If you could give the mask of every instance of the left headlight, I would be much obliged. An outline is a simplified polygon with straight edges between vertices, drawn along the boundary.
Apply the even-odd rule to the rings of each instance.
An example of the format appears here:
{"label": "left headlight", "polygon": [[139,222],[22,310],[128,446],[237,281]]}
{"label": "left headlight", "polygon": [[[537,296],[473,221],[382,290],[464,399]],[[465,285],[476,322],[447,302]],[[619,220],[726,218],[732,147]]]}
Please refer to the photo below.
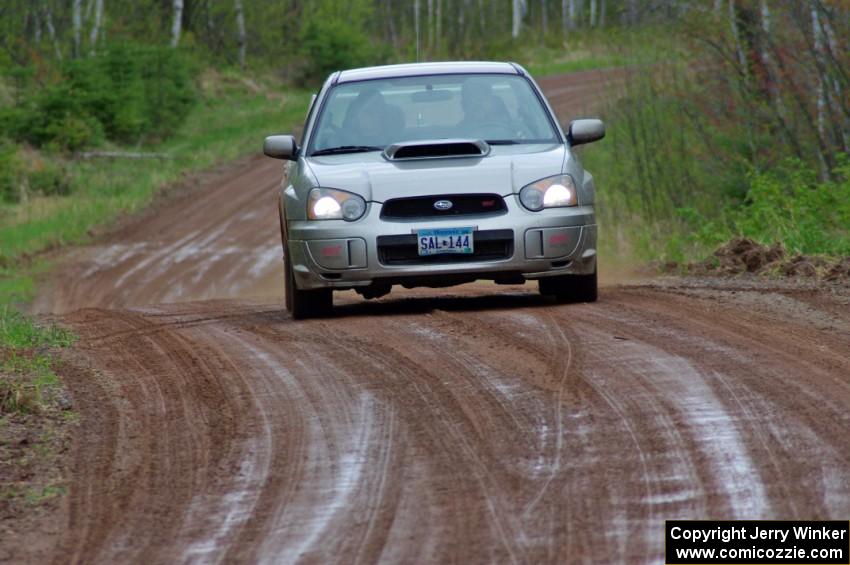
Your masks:
{"label": "left headlight", "polygon": [[307,207],[307,217],[311,220],[323,220],[342,219],[348,221],[354,221],[362,217],[366,210],[366,201],[358,195],[341,190],[324,188],[314,188],[309,192]]}
{"label": "left headlight", "polygon": [[545,208],[550,208],[576,206],[578,204],[575,184],[571,176],[567,174],[563,174],[542,179],[523,187],[519,194],[522,205],[532,211],[539,211]]}

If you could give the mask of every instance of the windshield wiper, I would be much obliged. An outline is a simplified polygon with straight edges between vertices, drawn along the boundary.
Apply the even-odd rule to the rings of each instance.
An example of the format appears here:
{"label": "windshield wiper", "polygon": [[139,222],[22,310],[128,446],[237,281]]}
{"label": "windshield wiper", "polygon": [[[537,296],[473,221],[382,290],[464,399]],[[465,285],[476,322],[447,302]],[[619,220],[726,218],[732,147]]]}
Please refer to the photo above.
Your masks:
{"label": "windshield wiper", "polygon": [[377,151],[383,150],[383,147],[360,145],[344,145],[346,146],[341,146],[322,149],[312,152],[312,156],[340,154]]}
{"label": "windshield wiper", "polygon": [[497,140],[485,140],[487,144],[492,145],[514,145],[522,143],[516,140],[506,139],[499,139]]}

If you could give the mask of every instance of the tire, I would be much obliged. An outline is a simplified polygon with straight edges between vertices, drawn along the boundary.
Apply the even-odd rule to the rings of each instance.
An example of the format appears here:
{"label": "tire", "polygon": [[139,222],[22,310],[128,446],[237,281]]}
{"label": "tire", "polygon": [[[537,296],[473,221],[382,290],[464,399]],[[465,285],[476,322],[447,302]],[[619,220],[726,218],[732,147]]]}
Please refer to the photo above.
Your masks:
{"label": "tire", "polygon": [[295,320],[313,317],[325,316],[331,313],[333,305],[332,289],[299,290],[296,285],[287,247],[286,233],[281,206],[279,203],[279,215],[284,264],[285,307]]}
{"label": "tire", "polygon": [[592,274],[586,275],[567,275],[542,278],[538,281],[540,294],[546,296],[554,296],[558,302],[567,303],[587,303],[596,302],[598,297],[598,287],[597,272],[595,269]]}
{"label": "tire", "polygon": [[291,264],[287,254],[284,258],[285,280],[285,306],[295,320],[326,316],[332,312],[333,304],[332,289],[327,288],[307,290],[298,289],[295,281]]}

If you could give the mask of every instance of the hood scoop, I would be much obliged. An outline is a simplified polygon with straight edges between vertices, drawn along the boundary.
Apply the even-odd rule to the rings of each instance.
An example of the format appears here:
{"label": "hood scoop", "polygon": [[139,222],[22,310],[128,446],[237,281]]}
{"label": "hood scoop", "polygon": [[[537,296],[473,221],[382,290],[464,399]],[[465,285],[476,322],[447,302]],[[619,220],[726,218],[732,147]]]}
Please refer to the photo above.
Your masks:
{"label": "hood scoop", "polygon": [[392,161],[399,161],[421,159],[434,159],[476,157],[486,156],[490,152],[490,147],[484,140],[454,139],[443,139],[441,140],[424,140],[396,143],[389,146],[385,149],[383,154],[386,159]]}

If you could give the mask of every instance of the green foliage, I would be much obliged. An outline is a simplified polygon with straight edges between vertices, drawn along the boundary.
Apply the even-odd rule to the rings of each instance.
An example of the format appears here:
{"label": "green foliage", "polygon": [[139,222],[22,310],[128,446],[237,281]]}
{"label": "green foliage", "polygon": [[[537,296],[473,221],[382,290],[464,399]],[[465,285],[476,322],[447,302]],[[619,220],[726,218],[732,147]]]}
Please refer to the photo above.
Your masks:
{"label": "green foliage", "polygon": [[19,166],[16,147],[10,143],[0,138],[0,201],[5,201],[9,202],[17,200],[19,195],[19,187],[20,179]]}
{"label": "green foliage", "polygon": [[74,337],[70,332],[54,325],[41,326],[7,305],[2,305],[0,309],[0,413],[29,413],[38,411],[44,401],[44,392],[58,386],[59,382],[52,368],[51,358],[46,353],[45,348],[66,347],[73,343]]}
{"label": "green foliage", "polygon": [[[832,175],[835,180],[821,182],[812,166],[797,159],[787,159],[757,172],[747,155],[747,134],[743,122],[710,123],[693,103],[699,94],[677,81],[677,71],[656,69],[655,74],[625,84],[625,96],[615,105],[606,140],[582,151],[584,163],[595,175],[599,190],[601,241],[606,254],[683,263],[703,257],[733,237],[744,236],[766,245],[781,243],[790,251],[807,254],[850,255],[850,160],[845,156]],[[757,146],[770,147],[770,139],[758,137]]]}
{"label": "green foliage", "polygon": [[[303,120],[309,98],[307,91],[283,91],[280,82],[231,72],[208,71],[199,80],[202,90],[201,102],[195,105],[177,132],[167,140],[150,147],[151,151],[167,153],[173,158],[166,160],[65,160],[56,155],[44,157],[42,166],[57,168],[74,190],[69,198],[34,199],[16,204],[0,204],[0,303],[25,302],[33,297],[36,276],[49,266],[37,256],[46,249],[64,245],[85,242],[94,227],[107,224],[122,214],[130,214],[146,206],[161,188],[182,178],[184,174],[217,165],[257,151],[263,134],[294,129]],[[35,169],[39,162],[38,155],[27,155],[30,169]],[[21,150],[16,159],[23,159]]]}
{"label": "green foliage", "polygon": [[814,170],[795,159],[789,159],[769,171],[750,174],[743,188],[747,196],[743,201],[726,200],[723,208],[712,215],[701,214],[692,208],[681,208],[667,224],[668,232],[664,239],[664,246],[657,255],[671,261],[684,262],[703,255],[736,237],[745,237],[765,245],[780,243],[790,252],[811,255],[850,256],[850,159],[844,158],[841,165],[834,171],[835,181],[818,182]]}
{"label": "green foliage", "polygon": [[44,196],[65,196],[70,194],[73,188],[70,174],[63,162],[56,158],[49,157],[46,159],[39,159],[32,163],[27,173],[27,184],[28,190],[32,193]]}
{"label": "green foliage", "polygon": [[44,326],[36,324],[29,318],[7,305],[1,305],[0,310],[0,346],[11,348],[27,348],[43,346],[56,347],[67,347],[73,343],[74,338],[71,333],[55,325],[48,325]]}
{"label": "green foliage", "polygon": [[73,188],[70,175],[61,160],[52,156],[44,158],[33,153],[23,151],[13,144],[0,139],[0,202],[14,203],[32,195],[50,196],[70,194]]}
{"label": "green foliage", "polygon": [[372,49],[368,39],[363,33],[338,20],[312,20],[303,28],[301,49],[305,59],[305,65],[302,71],[302,82],[307,83],[319,82],[332,72],[337,70],[368,65],[372,59]]}
{"label": "green foliage", "polygon": [[62,150],[75,151],[100,143],[104,138],[114,142],[131,143],[167,138],[179,127],[194,103],[196,98],[189,61],[180,51],[163,47],[125,44],[114,45],[92,56],[71,60],[63,65],[58,79],[42,88],[35,84],[18,81],[25,95],[19,104],[0,113],[0,123],[14,138],[39,146],[51,146]]}
{"label": "green foliage", "polygon": [[841,163],[834,173],[834,181],[817,182],[815,172],[798,160],[790,160],[771,171],[753,175],[745,204],[731,211],[735,231],[739,234],[767,244],[781,241],[790,251],[809,254],[850,255],[850,160],[845,155]]}

